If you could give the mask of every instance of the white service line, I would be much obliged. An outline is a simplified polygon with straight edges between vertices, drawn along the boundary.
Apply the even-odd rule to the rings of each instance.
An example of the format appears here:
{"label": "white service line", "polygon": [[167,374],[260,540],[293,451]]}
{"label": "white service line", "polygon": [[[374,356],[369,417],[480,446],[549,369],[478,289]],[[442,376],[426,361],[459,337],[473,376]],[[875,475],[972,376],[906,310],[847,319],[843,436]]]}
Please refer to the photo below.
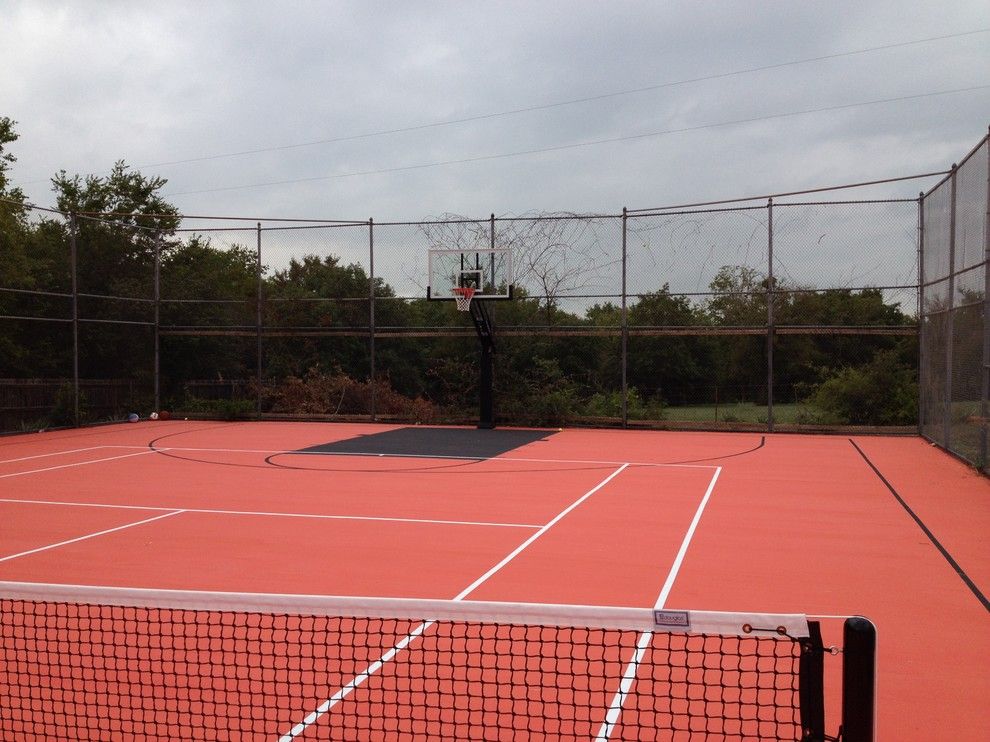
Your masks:
{"label": "white service line", "polygon": [[542,527],[491,569],[452,599],[456,601],[462,600],[498,572],[520,553],[573,510],[608,483],[629,466],[628,464],[622,464],[621,466],[558,514],[550,521]]}
{"label": "white service line", "polygon": [[[609,738],[621,716],[623,705],[633,685],[640,665],[653,636],[652,632],[642,632],[639,637],[635,652],[626,667],[616,693],[613,698],[602,724],[595,738],[595,742],[603,742]],[[689,526],[654,607],[655,611],[664,608],[698,524],[710,498],[722,468],[718,467],[715,472]]]}
{"label": "white service line", "polygon": [[[267,511],[249,511],[199,508],[182,508],[183,512],[191,513],[247,516],[305,518],[317,519],[392,522],[448,525],[501,527],[531,529],[538,529],[543,526],[534,524],[452,520],[374,516],[319,514]],[[153,511],[175,511],[173,507],[132,505],[62,501],[40,500],[21,498],[0,498],[0,503],[65,506],[116,509],[127,509]]]}
{"label": "white service line", "polygon": [[[304,732],[341,701],[378,671],[416,638],[421,635],[436,622],[425,620],[379,659],[372,663],[288,731],[280,737],[280,742],[290,742]],[[498,563],[451,600],[461,601],[499,571],[521,552],[573,510],[608,483],[630,465],[625,463],[562,511]]]}
{"label": "white service line", "polygon": [[85,461],[43,468],[0,475],[0,479],[8,478],[57,470],[116,460],[137,456],[145,455],[168,449],[146,449],[136,453],[124,454],[123,455]]}
{"label": "white service line", "polygon": [[0,465],[39,458],[72,454],[73,453],[77,453],[104,448],[110,447],[112,446],[92,446],[90,447],[52,452],[48,453],[22,457],[13,459],[9,459],[0,461]]}
{"label": "white service line", "polygon": [[173,510],[173,511],[142,520],[93,533],[45,546],[10,555],[2,557],[0,557],[0,562],[3,562],[36,553],[52,549],[85,540],[140,525],[170,517],[185,512],[182,510]]}

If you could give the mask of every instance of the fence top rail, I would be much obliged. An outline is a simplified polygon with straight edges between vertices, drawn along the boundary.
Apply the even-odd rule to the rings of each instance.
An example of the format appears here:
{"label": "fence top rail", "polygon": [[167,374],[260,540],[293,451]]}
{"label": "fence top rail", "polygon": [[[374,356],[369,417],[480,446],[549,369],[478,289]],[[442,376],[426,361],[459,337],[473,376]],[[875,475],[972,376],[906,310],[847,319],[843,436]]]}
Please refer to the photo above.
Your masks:
{"label": "fence top rail", "polygon": [[[746,203],[807,194],[849,189],[941,176],[951,176],[952,169],[919,174],[791,191],[749,196],[737,198],[629,209],[616,213],[592,213],[588,214],[566,213],[494,217],[494,213],[486,218],[427,219],[412,221],[375,221],[371,219],[338,219],[178,214],[103,212],[75,211],[77,217],[94,220],[109,220],[139,217],[149,219],[163,218],[183,220],[254,222],[256,226],[221,228],[217,227],[179,228],[169,232],[197,232],[272,229],[289,229],[293,227],[262,227],[262,223],[299,224],[297,228],[370,226],[374,224],[382,226],[411,226],[425,224],[481,223],[493,220],[500,222],[568,219],[579,220],[621,218],[623,214],[642,215],[658,212],[666,213],[673,210]],[[68,217],[70,213],[26,202],[0,197],[0,201],[24,208],[59,214]],[[963,160],[963,164],[988,141],[985,136]],[[917,199],[890,198],[872,201],[879,202],[913,201]],[[153,230],[157,228],[131,224],[120,224],[131,228]],[[927,196],[942,183],[944,179],[922,196]]]}
{"label": "fence top rail", "polygon": [[899,182],[910,180],[928,178],[952,173],[948,170],[868,181],[785,192],[703,202],[675,204],[663,206],[628,210],[629,214],[660,211],[737,203],[773,199],[806,194],[848,189]]}
{"label": "fence top rail", "polygon": [[990,131],[983,137],[978,144],[973,147],[960,161],[947,171],[943,173],[944,177],[928,190],[922,193],[921,198],[923,200],[929,197],[949,180],[954,172],[967,164],[968,162],[982,147],[990,142]]}

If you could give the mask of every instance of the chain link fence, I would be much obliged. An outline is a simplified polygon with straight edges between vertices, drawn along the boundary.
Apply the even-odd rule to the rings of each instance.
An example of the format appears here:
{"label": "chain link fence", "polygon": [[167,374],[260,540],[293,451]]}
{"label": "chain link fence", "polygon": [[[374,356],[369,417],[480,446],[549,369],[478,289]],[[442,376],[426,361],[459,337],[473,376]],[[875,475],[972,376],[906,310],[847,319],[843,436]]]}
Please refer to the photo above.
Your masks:
{"label": "chain link fence", "polygon": [[472,423],[478,418],[479,344],[469,317],[450,302],[426,300],[429,248],[511,248],[517,287],[512,301],[490,302],[496,334],[495,415],[502,425],[606,425],[760,430],[851,429],[918,431],[985,468],[987,399],[985,326],[987,147],[985,140],[947,180],[919,199],[799,201],[792,198],[602,215],[559,213],[480,219],[445,216],[419,222],[289,222],[243,224],[198,220],[161,233],[134,223],[4,205],[17,213],[1,222],[0,239],[14,257],[0,272],[0,431],[32,430],[166,410],[185,416]]}
{"label": "chain link fence", "polygon": [[987,270],[990,245],[990,146],[986,137],[943,181],[921,197],[921,319],[920,430],[925,437],[987,472],[990,468],[987,434],[988,410],[988,370],[990,366],[990,322],[988,316],[987,290],[990,277]]}

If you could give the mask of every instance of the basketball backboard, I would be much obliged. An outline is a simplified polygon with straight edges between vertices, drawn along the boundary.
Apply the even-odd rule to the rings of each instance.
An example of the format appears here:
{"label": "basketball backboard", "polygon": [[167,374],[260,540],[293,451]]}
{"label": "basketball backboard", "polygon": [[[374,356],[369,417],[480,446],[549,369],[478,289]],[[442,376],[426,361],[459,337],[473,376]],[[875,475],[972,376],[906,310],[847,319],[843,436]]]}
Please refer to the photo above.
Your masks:
{"label": "basketball backboard", "polygon": [[475,289],[474,299],[508,299],[512,297],[513,279],[511,250],[503,248],[487,249],[432,249],[428,251],[429,265],[429,284],[427,288],[427,299],[452,300],[456,297],[452,289],[469,286]]}

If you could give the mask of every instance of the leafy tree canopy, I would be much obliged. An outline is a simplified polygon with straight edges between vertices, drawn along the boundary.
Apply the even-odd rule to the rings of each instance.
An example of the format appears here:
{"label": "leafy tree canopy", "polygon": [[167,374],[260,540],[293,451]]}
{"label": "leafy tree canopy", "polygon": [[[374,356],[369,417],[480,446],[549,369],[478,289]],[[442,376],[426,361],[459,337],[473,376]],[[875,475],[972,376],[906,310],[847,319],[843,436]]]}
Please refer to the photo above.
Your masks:
{"label": "leafy tree canopy", "polygon": [[16,201],[23,202],[25,194],[18,188],[10,188],[8,173],[12,165],[16,161],[16,157],[7,150],[7,145],[17,141],[19,137],[14,129],[16,122],[7,117],[0,117],[0,197]]}
{"label": "leafy tree canopy", "polygon": [[115,222],[126,225],[155,228],[170,235],[178,226],[180,219],[178,209],[163,198],[159,192],[167,184],[167,179],[155,176],[149,177],[130,169],[123,160],[117,160],[108,177],[89,175],[84,178],[79,175],[69,176],[63,169],[52,180],[58,209],[65,212],[111,214]]}

